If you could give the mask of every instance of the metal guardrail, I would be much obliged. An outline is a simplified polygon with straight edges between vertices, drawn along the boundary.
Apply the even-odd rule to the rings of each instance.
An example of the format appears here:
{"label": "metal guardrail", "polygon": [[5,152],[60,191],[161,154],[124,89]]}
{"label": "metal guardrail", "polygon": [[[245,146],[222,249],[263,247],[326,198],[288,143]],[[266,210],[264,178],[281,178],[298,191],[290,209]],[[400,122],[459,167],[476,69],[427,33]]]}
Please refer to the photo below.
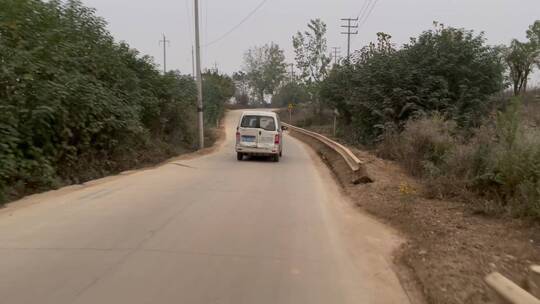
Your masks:
{"label": "metal guardrail", "polygon": [[332,149],[342,156],[352,171],[356,172],[360,170],[363,164],[363,162],[359,159],[347,148],[339,143],[332,140],[327,137],[317,133],[282,122],[282,124],[291,130],[295,131],[316,139]]}
{"label": "metal guardrail", "polygon": [[530,293],[523,289],[513,282],[497,272],[491,273],[485,277],[485,283],[489,286],[491,293],[491,297],[495,304],[540,304],[540,299],[538,299],[540,290],[540,266],[531,266],[528,281]]}

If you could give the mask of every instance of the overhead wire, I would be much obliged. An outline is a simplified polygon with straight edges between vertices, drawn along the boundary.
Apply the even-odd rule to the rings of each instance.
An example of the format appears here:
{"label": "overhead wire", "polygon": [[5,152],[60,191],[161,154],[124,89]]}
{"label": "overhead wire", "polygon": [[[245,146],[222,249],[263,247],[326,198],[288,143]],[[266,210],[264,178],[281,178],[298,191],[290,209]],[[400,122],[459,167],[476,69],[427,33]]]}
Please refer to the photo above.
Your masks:
{"label": "overhead wire", "polygon": [[371,3],[372,0],[365,0],[360,11],[357,15],[357,19],[359,20],[363,18],[367,10],[367,9]]}
{"label": "overhead wire", "polygon": [[365,16],[363,20],[359,21],[359,28],[363,26],[366,22],[373,11],[379,0],[374,0],[374,1],[369,11]]}
{"label": "overhead wire", "polygon": [[249,13],[246,17],[244,17],[241,21],[219,37],[203,45],[203,47],[206,47],[214,44],[224,39],[225,38],[237,29],[244,23],[262,7],[268,0],[263,0],[251,11]]}
{"label": "overhead wire", "polygon": [[358,27],[357,30],[361,30],[360,29],[366,22],[373,11],[376,5],[379,0],[365,0],[363,5],[360,11],[357,16],[358,20],[357,23]]}
{"label": "overhead wire", "polygon": [[[373,11],[376,5],[379,0],[365,0],[360,11],[357,16],[358,21],[357,22],[357,33],[361,28],[366,22]],[[354,35],[353,38],[355,37]]]}
{"label": "overhead wire", "polygon": [[193,17],[193,13],[190,6],[189,5],[189,0],[185,0],[186,8],[186,14],[187,18],[186,20],[188,24],[188,28],[191,41],[192,39],[193,41],[193,35],[194,35],[191,21]]}

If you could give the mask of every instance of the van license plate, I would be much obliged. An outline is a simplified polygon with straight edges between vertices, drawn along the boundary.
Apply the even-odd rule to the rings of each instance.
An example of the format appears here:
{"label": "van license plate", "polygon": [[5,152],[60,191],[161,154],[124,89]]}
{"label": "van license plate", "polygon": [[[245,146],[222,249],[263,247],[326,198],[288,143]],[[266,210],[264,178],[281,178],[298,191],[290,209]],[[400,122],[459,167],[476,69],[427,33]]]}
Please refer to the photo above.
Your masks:
{"label": "van license plate", "polygon": [[241,141],[246,142],[255,142],[255,136],[242,136],[241,139]]}

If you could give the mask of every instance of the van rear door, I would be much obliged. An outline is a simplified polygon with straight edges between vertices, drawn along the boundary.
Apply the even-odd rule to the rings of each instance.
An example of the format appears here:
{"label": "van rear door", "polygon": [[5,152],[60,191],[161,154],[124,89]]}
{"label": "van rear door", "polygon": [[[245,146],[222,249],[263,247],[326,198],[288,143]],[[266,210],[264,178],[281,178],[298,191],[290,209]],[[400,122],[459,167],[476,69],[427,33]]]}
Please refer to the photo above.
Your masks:
{"label": "van rear door", "polygon": [[276,136],[278,134],[277,129],[277,123],[274,117],[270,116],[260,116],[259,121],[259,125],[260,127],[258,137],[258,142],[257,147],[263,149],[273,149],[275,144]]}
{"label": "van rear door", "polygon": [[239,142],[240,146],[253,148],[257,147],[259,132],[259,117],[254,115],[246,115],[242,117],[238,131],[240,135]]}

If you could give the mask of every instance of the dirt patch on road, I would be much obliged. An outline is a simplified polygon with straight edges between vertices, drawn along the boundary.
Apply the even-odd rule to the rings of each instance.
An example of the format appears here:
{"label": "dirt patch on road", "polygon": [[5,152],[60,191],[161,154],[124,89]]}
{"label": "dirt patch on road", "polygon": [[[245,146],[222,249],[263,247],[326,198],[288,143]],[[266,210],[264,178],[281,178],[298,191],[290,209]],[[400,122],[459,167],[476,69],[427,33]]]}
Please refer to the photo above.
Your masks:
{"label": "dirt patch on road", "polygon": [[463,203],[452,201],[428,199],[423,195],[426,191],[422,183],[406,174],[396,163],[380,159],[367,152],[352,149],[365,163],[365,169],[374,182],[355,185],[350,182],[351,174],[345,162],[335,153],[317,141],[297,133],[290,133],[313,147],[332,170],[344,190],[354,201],[357,205],[401,231],[408,239],[396,255],[396,264],[402,267],[402,274],[409,274],[415,278],[428,303],[489,303],[487,288],[483,281],[483,276],[496,270],[526,288],[524,284],[528,269],[531,264],[540,263],[540,228],[524,221],[508,218],[495,218],[476,214]]}

